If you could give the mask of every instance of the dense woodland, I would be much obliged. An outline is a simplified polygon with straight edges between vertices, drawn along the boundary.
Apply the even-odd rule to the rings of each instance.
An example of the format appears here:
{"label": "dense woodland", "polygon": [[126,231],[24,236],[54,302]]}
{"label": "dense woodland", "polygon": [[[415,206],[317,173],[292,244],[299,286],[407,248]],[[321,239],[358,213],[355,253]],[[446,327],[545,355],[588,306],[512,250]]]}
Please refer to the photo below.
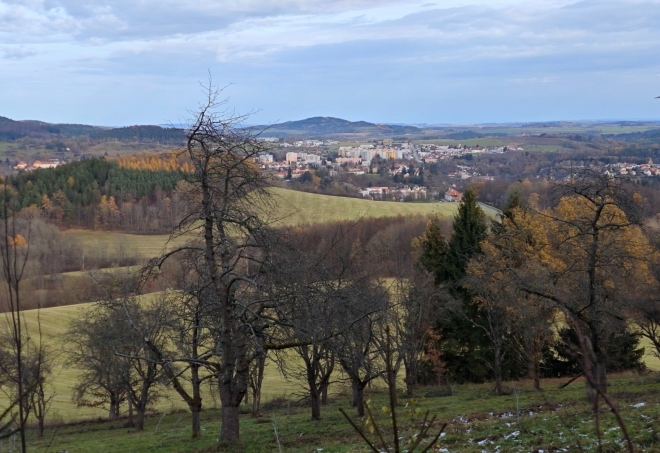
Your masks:
{"label": "dense woodland", "polygon": [[[41,210],[45,218],[62,227],[77,227],[97,229],[115,229],[140,232],[165,232],[175,224],[179,201],[177,186],[186,177],[184,169],[174,169],[168,159],[162,160],[152,156],[151,161],[138,159],[108,160],[101,158],[94,158],[61,166],[54,169],[44,169],[20,173],[5,179],[12,209],[21,209],[33,206]],[[0,199],[0,206],[6,201]]]}

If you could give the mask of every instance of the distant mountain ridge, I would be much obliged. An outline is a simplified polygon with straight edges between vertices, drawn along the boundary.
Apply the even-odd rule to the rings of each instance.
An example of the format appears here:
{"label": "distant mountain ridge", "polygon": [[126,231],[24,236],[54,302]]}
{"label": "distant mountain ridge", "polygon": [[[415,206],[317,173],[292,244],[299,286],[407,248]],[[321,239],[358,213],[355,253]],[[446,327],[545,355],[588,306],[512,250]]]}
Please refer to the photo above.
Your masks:
{"label": "distant mountain ridge", "polygon": [[296,136],[305,137],[321,137],[334,135],[353,134],[388,135],[403,135],[420,131],[418,127],[384,124],[379,124],[362,121],[355,121],[355,122],[333,117],[312,117],[306,119],[295,121],[288,121],[281,123],[270,125],[253,126],[251,129],[258,130],[263,130],[262,136],[271,136],[292,137]]}
{"label": "distant mountain ridge", "polygon": [[[139,125],[115,128],[75,124],[54,124],[31,120],[18,121],[0,116],[0,140],[16,140],[26,136],[53,137],[60,137],[89,136],[91,139],[146,142],[155,142],[172,145],[179,145],[185,143],[185,133],[183,128],[171,127],[164,127],[157,125]],[[378,124],[365,121],[352,121],[331,117],[314,117],[305,119],[269,125],[251,126],[246,128],[259,133],[264,137],[273,136],[285,138],[291,137],[312,138],[320,138],[348,136],[385,136],[404,135],[421,131],[418,127],[392,124]]]}

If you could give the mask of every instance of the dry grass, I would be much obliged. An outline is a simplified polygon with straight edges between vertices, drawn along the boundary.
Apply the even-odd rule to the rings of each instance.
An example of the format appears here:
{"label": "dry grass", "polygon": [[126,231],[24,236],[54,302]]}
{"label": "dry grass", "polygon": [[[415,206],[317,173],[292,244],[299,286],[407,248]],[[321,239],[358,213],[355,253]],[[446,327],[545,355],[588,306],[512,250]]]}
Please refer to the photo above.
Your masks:
{"label": "dry grass", "polygon": [[[37,310],[29,310],[24,312],[24,318],[30,337],[36,342],[41,331],[43,340],[56,355],[56,366],[51,380],[52,386],[51,391],[55,394],[51,412],[49,416],[49,420],[73,421],[82,419],[107,416],[106,410],[97,408],[78,408],[72,400],[73,389],[77,382],[79,371],[74,368],[65,366],[66,360],[65,334],[71,321],[79,317],[90,304],[80,304]],[[269,363],[266,367],[266,372],[263,387],[263,400],[268,401],[277,397],[286,396],[297,390],[297,385],[284,380],[274,363]],[[161,411],[187,410],[187,407],[173,390],[165,389],[162,397],[151,409]],[[214,407],[215,403],[208,388],[204,400],[205,407]],[[4,406],[4,396],[0,394],[0,407]],[[6,314],[4,320],[9,321]]]}

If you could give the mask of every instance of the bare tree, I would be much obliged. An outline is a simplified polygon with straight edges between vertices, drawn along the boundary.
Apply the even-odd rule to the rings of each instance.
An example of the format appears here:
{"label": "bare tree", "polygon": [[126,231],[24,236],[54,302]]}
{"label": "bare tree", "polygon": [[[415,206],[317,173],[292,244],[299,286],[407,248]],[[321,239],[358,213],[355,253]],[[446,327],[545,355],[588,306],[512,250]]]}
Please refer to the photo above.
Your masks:
{"label": "bare tree", "polygon": [[18,409],[17,417],[13,417],[18,424],[22,452],[26,452],[26,425],[29,415],[29,394],[26,382],[26,374],[24,350],[28,337],[27,327],[22,316],[23,304],[21,285],[29,258],[32,236],[31,224],[35,213],[31,210],[27,210],[19,215],[20,208],[11,193],[5,177],[3,182],[2,195],[0,202],[0,263],[2,274],[2,299],[11,338],[9,349],[13,355],[11,356],[12,368],[15,372],[13,380],[16,386],[13,401],[10,407]]}
{"label": "bare tree", "polygon": [[77,384],[74,389],[73,400],[78,406],[95,407],[107,406],[109,419],[119,418],[121,405],[126,402],[126,390],[123,382],[130,381],[131,370],[129,361],[114,354],[116,334],[126,327],[120,318],[109,316],[105,309],[99,305],[86,310],[79,318],[71,321],[64,339],[68,366],[74,366],[80,371]]}
{"label": "bare tree", "polygon": [[198,235],[200,242],[170,251],[151,263],[151,269],[155,269],[175,254],[187,251],[197,253],[204,265],[200,268],[201,282],[208,293],[209,306],[206,315],[207,324],[218,360],[215,373],[222,407],[222,423],[220,439],[224,441],[236,441],[239,437],[239,406],[248,389],[251,344],[255,337],[254,325],[268,305],[259,296],[263,291],[259,283],[262,266],[268,255],[268,246],[273,234],[263,216],[270,204],[266,178],[254,162],[255,158],[266,149],[264,143],[258,141],[251,130],[238,128],[246,117],[216,112],[222,104],[218,97],[220,92],[211,85],[207,89],[205,102],[200,106],[187,130],[187,140],[185,152],[193,164],[194,172],[189,176],[187,212],[173,235]]}
{"label": "bare tree", "polygon": [[41,333],[39,343],[28,348],[27,361],[27,366],[28,382],[31,387],[29,404],[33,415],[37,420],[37,438],[43,438],[44,434],[46,416],[50,409],[55,394],[50,386],[50,379],[52,375],[54,358],[55,357],[51,350],[41,341]]}
{"label": "bare tree", "polygon": [[[405,374],[406,396],[412,399],[417,381],[419,370],[419,365],[422,360],[437,314],[437,300],[440,289],[434,285],[434,277],[422,269],[416,269],[411,278],[401,278],[396,280],[394,289],[397,295],[398,301],[392,307],[393,329],[392,341],[398,351],[404,366]],[[395,368],[392,364],[390,368]]]}
{"label": "bare tree", "polygon": [[[327,226],[321,230],[316,228],[298,229],[281,233],[278,250],[277,268],[269,273],[272,279],[272,293],[274,300],[287,301],[278,305],[279,325],[275,333],[294,340],[293,352],[301,360],[302,366],[292,366],[291,361],[280,361],[280,367],[286,375],[292,375],[304,382],[310,403],[312,420],[321,420],[321,404],[327,401],[327,394],[333,372],[340,359],[338,350],[346,347],[347,362],[352,361],[348,357],[348,342],[363,321],[386,308],[385,290],[377,286],[374,277],[359,264],[363,250],[355,236],[350,234],[360,227],[359,223],[353,224]],[[378,349],[375,331],[368,348],[374,351],[373,357],[365,361],[369,363],[377,359]],[[354,372],[359,374],[364,367]],[[324,240],[326,244],[318,244]],[[322,234],[322,239],[316,236]]]}
{"label": "bare tree", "polygon": [[[385,376],[385,369],[381,347],[378,336],[379,331],[383,332],[387,319],[384,313],[388,302],[387,290],[362,282],[359,287],[353,287],[351,292],[343,300],[342,306],[344,319],[359,319],[332,340],[332,347],[343,370],[350,380],[353,396],[352,403],[357,409],[358,415],[364,416],[364,388],[374,379]],[[383,323],[383,330],[378,326]]]}
{"label": "bare tree", "polygon": [[[148,405],[159,398],[158,387],[164,383],[164,372],[161,358],[155,351],[164,350],[169,340],[167,335],[168,323],[172,318],[172,306],[166,298],[141,299],[137,292],[136,280],[130,277],[122,279],[119,275],[112,284],[103,288],[104,295],[83,319],[93,321],[88,324],[74,323],[69,328],[69,349],[73,354],[73,360],[87,369],[77,389],[79,403],[88,404],[85,398],[102,388],[110,401],[110,417],[118,415],[120,401],[125,397],[129,405],[129,417],[132,423],[132,410],[136,410],[137,416],[135,425],[138,430],[144,430],[144,420]],[[112,351],[105,359],[114,366],[108,367],[103,364],[102,354]]]}
{"label": "bare tree", "polygon": [[[266,143],[257,140],[257,131],[240,127],[246,117],[217,111],[223,104],[219,99],[220,92],[210,84],[206,91],[206,99],[194,115],[187,130],[187,142],[184,152],[193,164],[194,172],[188,176],[184,196],[187,210],[172,236],[184,236],[198,239],[168,251],[150,262],[143,274],[143,279],[149,279],[166,262],[176,255],[187,253],[195,256],[198,289],[205,297],[204,323],[212,344],[213,356],[196,361],[214,371],[222,409],[221,441],[233,442],[239,439],[239,407],[248,390],[250,379],[250,363],[270,350],[279,350],[310,343],[311,339],[295,336],[297,331],[291,295],[286,280],[298,277],[284,259],[292,243],[282,245],[281,233],[272,228],[274,203],[268,190],[269,181],[255,162],[259,155],[268,150]],[[348,316],[342,327],[351,326],[354,318]],[[192,358],[178,357],[178,363],[190,362]],[[160,358],[163,366],[170,362],[165,355]]]}
{"label": "bare tree", "polygon": [[[137,410],[136,427],[139,431],[144,429],[144,421],[147,407],[159,398],[158,387],[165,383],[165,374],[161,365],[161,359],[153,350],[163,350],[168,341],[167,332],[167,322],[170,318],[170,305],[166,299],[157,299],[152,302],[141,301],[133,297],[124,297],[117,300],[101,302],[106,304],[108,315],[119,319],[123,328],[112,341],[114,354],[127,361],[130,365],[130,375],[124,375],[125,380],[122,382],[129,404]],[[157,348],[150,348],[149,344],[154,344]]]}

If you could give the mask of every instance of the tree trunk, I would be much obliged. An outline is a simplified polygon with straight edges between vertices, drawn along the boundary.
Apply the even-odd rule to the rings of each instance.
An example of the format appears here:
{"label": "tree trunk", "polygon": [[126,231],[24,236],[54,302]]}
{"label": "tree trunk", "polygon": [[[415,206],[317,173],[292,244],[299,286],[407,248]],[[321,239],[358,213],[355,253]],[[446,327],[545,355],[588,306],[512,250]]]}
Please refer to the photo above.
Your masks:
{"label": "tree trunk", "polygon": [[396,373],[391,368],[388,372],[388,382],[390,379],[393,385],[394,389],[394,391],[390,393],[392,393],[391,397],[394,405],[396,406],[397,404],[396,383]]}
{"label": "tree trunk", "polygon": [[[258,417],[260,408],[260,404],[261,390],[263,382],[265,367],[266,356],[264,355],[257,358],[257,370],[256,381],[253,390],[253,400],[252,417]],[[246,392],[247,397],[248,392]]]}
{"label": "tree trunk", "polygon": [[327,405],[328,403],[328,392],[329,382],[324,382],[321,387],[320,394],[321,392],[321,404],[323,405]]}
{"label": "tree trunk", "polygon": [[364,400],[364,387],[367,385],[357,382],[352,382],[353,394],[353,406],[357,408],[358,416],[362,417],[365,415]]}
{"label": "tree trunk", "polygon": [[193,439],[198,438],[201,434],[201,429],[200,414],[202,410],[201,398],[198,405],[194,403],[188,406],[191,412],[192,424],[192,432],[191,436]]}
{"label": "tree trunk", "polygon": [[[189,402],[189,406],[192,418],[192,427],[191,436],[193,439],[197,438],[201,435],[200,414],[202,410],[202,401],[199,374],[199,366],[195,365],[191,367],[192,398]],[[195,356],[198,356],[197,345],[197,333],[194,336],[194,352]]]}
{"label": "tree trunk", "polygon": [[607,392],[607,380],[605,360],[603,356],[599,353],[597,353],[597,363],[595,364],[594,375],[596,387],[604,394],[608,393]]}
{"label": "tree trunk", "polygon": [[[261,387],[259,385],[259,387],[253,390],[252,412],[252,416],[254,417],[258,417],[260,410]],[[247,392],[246,395],[247,397]]]}
{"label": "tree trunk", "polygon": [[134,426],[134,417],[133,404],[131,398],[129,398],[131,397],[127,398],[128,402],[128,425],[130,426]]}
{"label": "tree trunk", "polygon": [[318,391],[313,384],[310,389],[311,411],[312,412],[311,419],[315,421],[320,421],[321,417],[320,396]]}
{"label": "tree trunk", "polygon": [[495,391],[498,395],[502,393],[502,359],[499,346],[496,346],[495,349],[494,371],[495,375]]}
{"label": "tree trunk", "polygon": [[44,434],[44,418],[42,417],[41,416],[38,420],[38,438],[43,438]]}
{"label": "tree trunk", "polygon": [[221,441],[231,442],[235,442],[239,440],[239,408],[236,406],[222,406],[222,423],[220,437]]}
{"label": "tree trunk", "polygon": [[120,397],[118,392],[110,392],[110,400],[109,415],[109,419],[113,420],[118,418],[120,413]]}
{"label": "tree trunk", "polygon": [[357,407],[358,395],[357,384],[353,381],[351,381],[352,399],[351,403],[352,407]]}
{"label": "tree trunk", "polygon": [[532,369],[532,375],[534,383],[534,387],[537,391],[541,389],[540,382],[540,364],[541,360],[540,341],[534,341],[534,346],[531,363]]}
{"label": "tree trunk", "polygon": [[137,411],[136,424],[135,426],[138,431],[143,431],[144,429],[144,424],[145,414],[146,408],[144,407],[137,406],[136,409]]}
{"label": "tree trunk", "polygon": [[417,375],[416,364],[416,360],[414,359],[411,361],[404,361],[405,374],[406,394],[406,398],[412,398],[414,395],[414,389],[416,382]]}

